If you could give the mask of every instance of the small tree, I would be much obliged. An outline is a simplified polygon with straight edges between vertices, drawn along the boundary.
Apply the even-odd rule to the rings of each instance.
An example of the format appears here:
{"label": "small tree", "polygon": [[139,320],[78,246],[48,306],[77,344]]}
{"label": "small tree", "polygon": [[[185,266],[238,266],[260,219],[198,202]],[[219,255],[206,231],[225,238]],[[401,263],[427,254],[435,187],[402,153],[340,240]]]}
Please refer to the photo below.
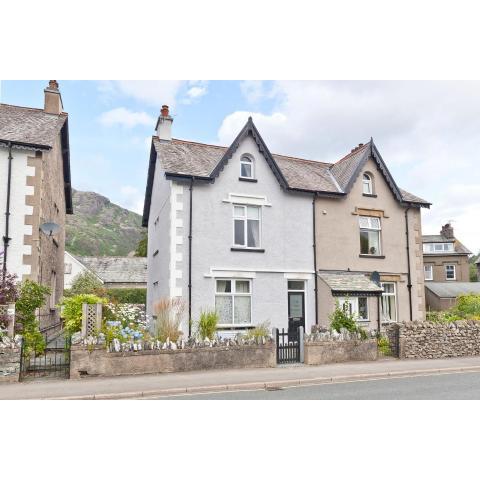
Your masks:
{"label": "small tree", "polygon": [[89,304],[96,304],[100,303],[104,304],[108,301],[105,299],[92,294],[80,294],[70,297],[64,298],[60,304],[64,308],[62,313],[65,319],[65,330],[70,334],[80,331],[82,326],[82,306],[84,303]]}
{"label": "small tree", "polygon": [[365,330],[357,325],[356,320],[355,314],[351,314],[348,309],[348,296],[343,306],[340,305],[337,299],[336,302],[336,306],[334,312],[328,317],[331,321],[330,328],[340,333],[342,328],[346,329],[349,333],[359,333],[362,339],[367,338],[367,334]]}
{"label": "small tree", "polygon": [[143,237],[139,242],[135,251],[135,256],[138,257],[147,257],[148,239],[147,235],[145,232]]}
{"label": "small tree", "polygon": [[68,292],[69,296],[77,295],[82,294],[102,294],[104,289],[102,282],[90,271],[87,270],[76,275]]}

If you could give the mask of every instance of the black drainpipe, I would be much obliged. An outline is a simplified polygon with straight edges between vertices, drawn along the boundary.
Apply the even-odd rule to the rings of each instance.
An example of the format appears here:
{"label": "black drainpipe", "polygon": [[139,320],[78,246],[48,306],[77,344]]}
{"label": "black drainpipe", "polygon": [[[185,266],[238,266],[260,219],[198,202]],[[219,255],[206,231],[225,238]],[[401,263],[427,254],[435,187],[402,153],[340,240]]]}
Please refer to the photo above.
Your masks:
{"label": "black drainpipe", "polygon": [[189,237],[188,235],[189,243],[189,272],[188,293],[189,301],[188,310],[189,321],[188,330],[188,334],[189,338],[191,337],[192,323],[192,233],[193,203],[193,184],[195,178],[191,177],[189,190],[190,194],[189,203],[190,210],[189,211]]}
{"label": "black drainpipe", "polygon": [[411,270],[410,257],[409,236],[408,213],[411,207],[407,207],[405,211],[406,240],[407,259],[408,263],[408,283],[407,285],[409,297],[409,303],[410,321],[413,321],[413,316],[412,297]]}
{"label": "black drainpipe", "polygon": [[7,270],[7,252],[11,238],[9,236],[9,228],[10,206],[11,187],[12,163],[12,145],[10,141],[8,144],[8,163],[7,186],[7,191],[5,219],[5,233],[3,239],[4,248],[3,267],[3,282],[6,276]]}
{"label": "black drainpipe", "polygon": [[315,286],[314,284],[315,298],[315,324],[318,325],[318,291],[317,266],[316,243],[316,204],[315,200],[317,195],[314,193],[312,202],[313,220],[313,247],[314,269],[314,278]]}

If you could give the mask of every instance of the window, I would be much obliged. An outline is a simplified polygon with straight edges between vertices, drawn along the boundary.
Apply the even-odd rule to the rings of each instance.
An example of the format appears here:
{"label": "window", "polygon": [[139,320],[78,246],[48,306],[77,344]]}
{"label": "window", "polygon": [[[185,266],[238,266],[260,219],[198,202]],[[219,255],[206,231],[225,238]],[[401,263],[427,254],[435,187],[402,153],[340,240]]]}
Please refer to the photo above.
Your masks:
{"label": "window", "polygon": [[453,252],[454,250],[454,244],[452,243],[424,243],[423,246],[423,252],[426,253],[436,253]]}
{"label": "window", "polygon": [[251,324],[251,280],[219,279],[216,282],[215,308],[220,317],[219,324],[224,325],[247,325]]}
{"label": "window", "polygon": [[396,292],[396,284],[392,282],[381,283],[381,285],[384,290],[382,293],[381,305],[382,321],[387,323],[390,322],[396,322],[397,320]]}
{"label": "window", "polygon": [[376,217],[371,217],[359,216],[360,234],[360,239],[361,255],[381,255],[380,234],[381,227],[380,222],[380,218]]}
{"label": "window", "polygon": [[424,279],[427,280],[433,280],[433,266],[432,264],[426,265],[424,265]]}
{"label": "window", "polygon": [[246,248],[260,248],[260,207],[254,206],[234,205],[234,245]]}
{"label": "window", "polygon": [[363,194],[368,195],[372,195],[373,193],[373,189],[372,178],[369,173],[368,175],[366,172],[363,176],[362,184],[363,186]]}
{"label": "window", "polygon": [[347,312],[351,315],[355,315],[357,322],[369,322],[368,311],[368,301],[367,297],[339,297],[339,303],[343,310]]}
{"label": "window", "polygon": [[67,274],[71,274],[72,272],[72,264],[70,263],[65,263],[64,266],[64,273]]}
{"label": "window", "polygon": [[455,280],[456,278],[456,270],[455,265],[445,265],[446,280]]}
{"label": "window", "polygon": [[254,163],[252,158],[248,156],[242,156],[240,162],[240,177],[243,178],[249,178],[253,179],[254,177]]}

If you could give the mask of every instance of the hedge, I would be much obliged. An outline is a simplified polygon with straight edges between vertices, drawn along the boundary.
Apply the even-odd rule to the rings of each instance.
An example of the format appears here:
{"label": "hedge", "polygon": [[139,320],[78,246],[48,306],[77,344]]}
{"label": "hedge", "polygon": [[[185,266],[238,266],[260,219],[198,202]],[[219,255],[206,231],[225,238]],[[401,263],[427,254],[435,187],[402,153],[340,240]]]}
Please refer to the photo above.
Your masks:
{"label": "hedge", "polygon": [[111,288],[106,290],[106,295],[109,300],[121,303],[142,304],[146,304],[146,288]]}

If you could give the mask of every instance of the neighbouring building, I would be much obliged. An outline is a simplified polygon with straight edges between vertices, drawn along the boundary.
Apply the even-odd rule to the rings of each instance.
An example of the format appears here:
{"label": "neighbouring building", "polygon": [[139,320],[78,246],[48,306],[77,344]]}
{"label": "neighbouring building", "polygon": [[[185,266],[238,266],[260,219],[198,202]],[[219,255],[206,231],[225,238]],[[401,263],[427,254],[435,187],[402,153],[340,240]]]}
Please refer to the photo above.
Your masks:
{"label": "neighbouring building", "polygon": [[65,263],[64,267],[65,273],[65,288],[70,288],[76,276],[81,273],[88,271],[97,277],[100,282],[107,288],[146,288],[147,284],[147,259],[142,257],[99,257],[75,256],[65,251]]}
{"label": "neighbouring building", "polygon": [[[0,104],[0,205],[3,213],[0,228],[2,243],[0,250],[0,260],[2,271],[16,274],[20,281],[27,278],[51,287],[52,293],[46,305],[40,312],[40,327],[54,323],[58,317],[56,305],[63,292],[65,230],[66,214],[73,214],[70,172],[68,114],[64,112],[61,95],[56,81],[52,80],[44,91],[45,96],[43,109]],[[55,223],[60,227],[58,232],[42,231],[41,226],[47,223]]]}
{"label": "neighbouring building", "polygon": [[[448,223],[442,226],[440,235],[423,235],[423,258],[427,308],[433,310],[441,310],[454,306],[456,297],[462,293],[469,293],[473,287],[470,282],[469,263],[469,257],[472,253],[455,237],[452,225]],[[455,282],[454,287],[448,285]]]}
{"label": "neighbouring building", "polygon": [[230,146],[224,147],[171,138],[172,119],[165,105],[161,112],[152,141],[143,218],[143,225],[148,227],[148,260],[147,313],[155,314],[154,303],[163,298],[183,297],[188,307],[181,329],[188,334],[204,309],[216,309],[220,317],[219,331],[223,334],[249,328],[265,321],[278,328],[293,329],[301,325],[309,332],[314,324],[328,325],[337,300],[356,314],[360,322],[368,328],[378,328],[379,323],[424,319],[425,314],[420,207],[429,207],[428,202],[398,188],[372,140],[356,148],[348,155],[334,164],[272,154],[250,118]]}

